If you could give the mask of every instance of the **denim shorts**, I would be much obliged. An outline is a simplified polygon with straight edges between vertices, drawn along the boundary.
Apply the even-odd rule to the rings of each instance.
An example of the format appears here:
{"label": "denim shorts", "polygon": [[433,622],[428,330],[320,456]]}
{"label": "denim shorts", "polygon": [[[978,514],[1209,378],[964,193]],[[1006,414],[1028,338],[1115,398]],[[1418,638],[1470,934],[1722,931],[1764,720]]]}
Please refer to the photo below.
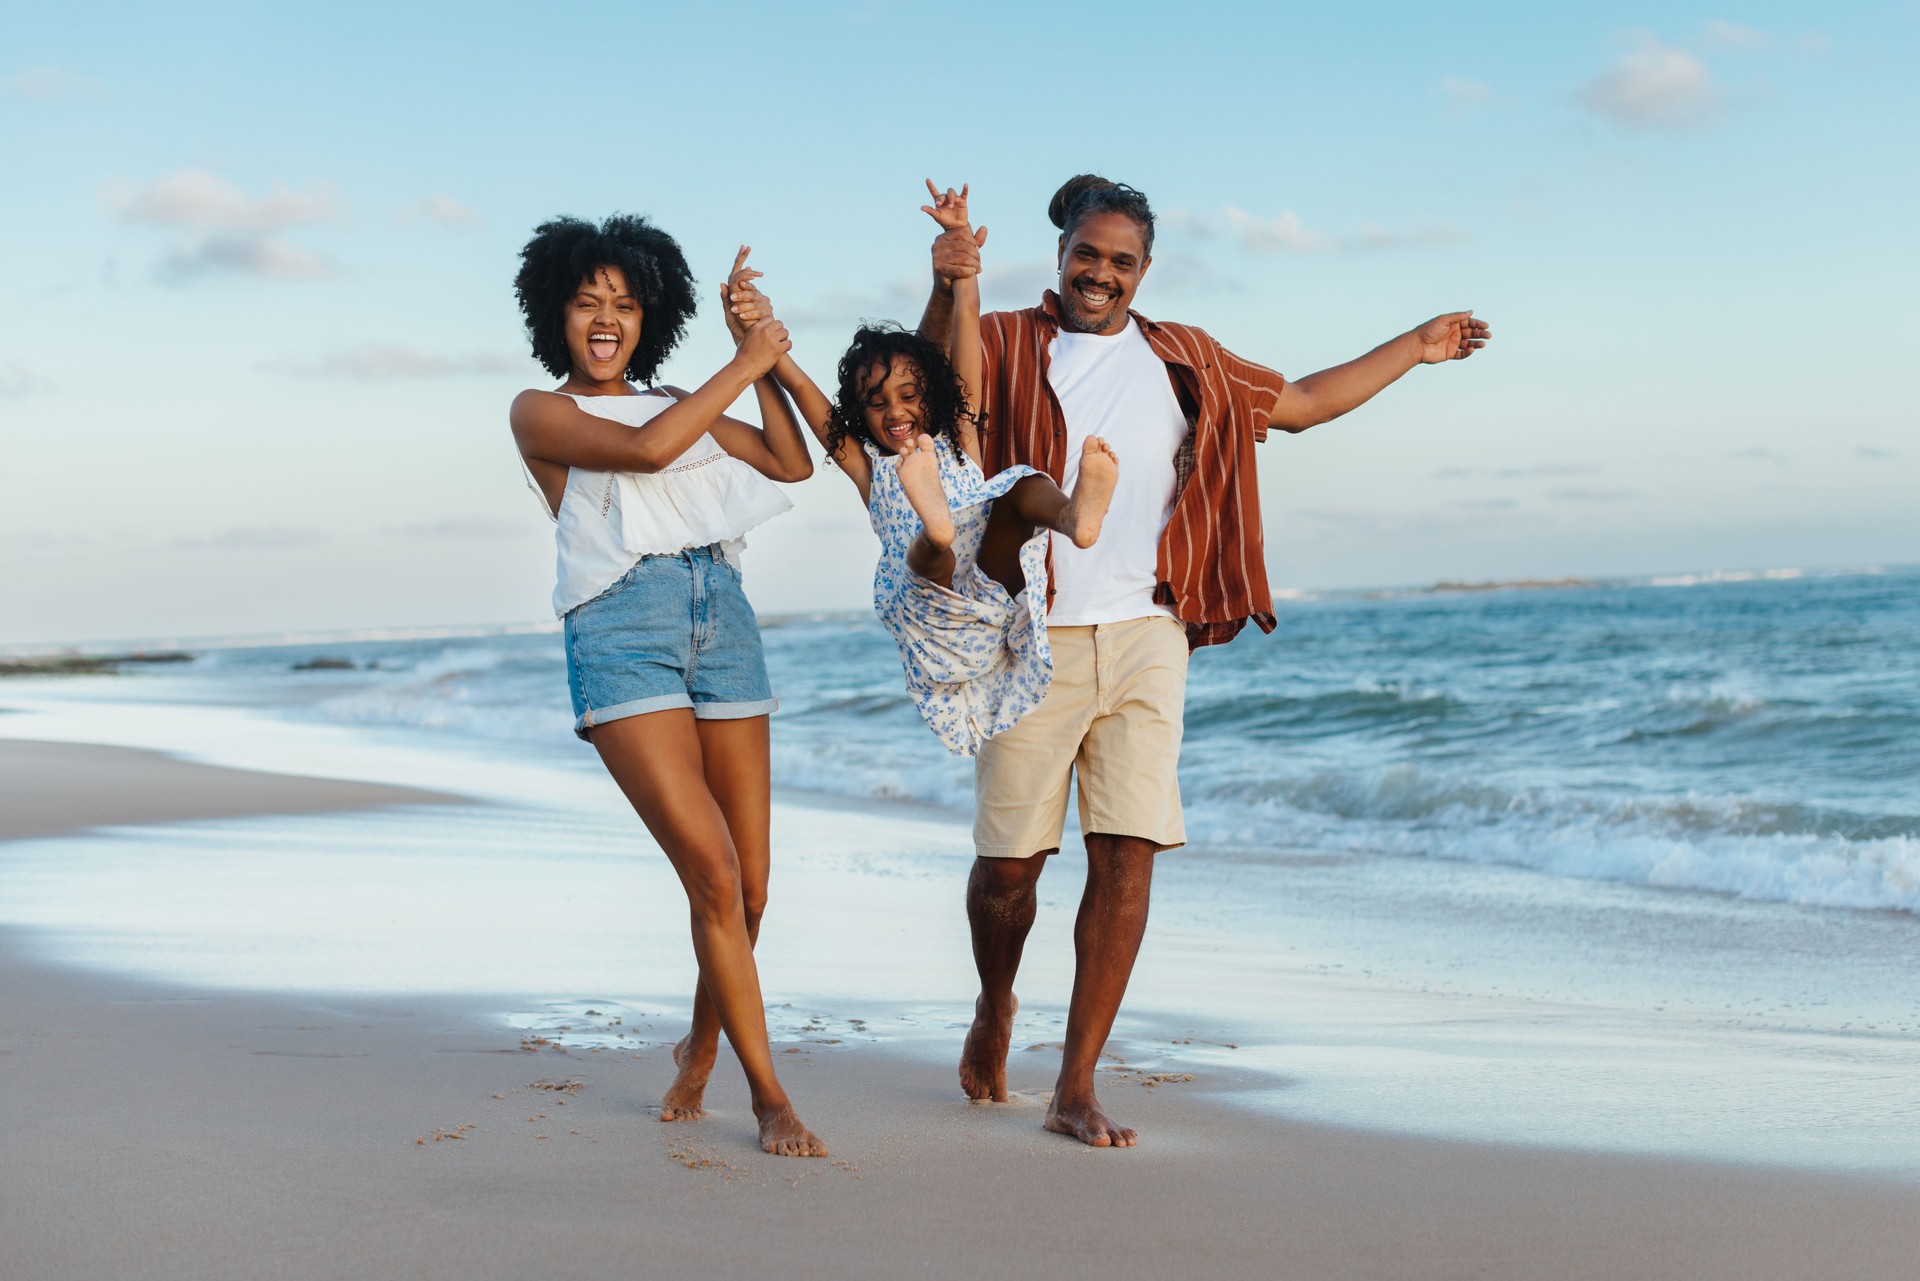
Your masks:
{"label": "denim shorts", "polygon": [[691,709],[697,719],[738,719],[769,714],[777,707],[767,675],[757,619],[741,588],[739,572],[715,545],[643,558],[604,592],[569,611],[562,620],[576,735],[587,740],[593,727],[617,719],[672,709]]}

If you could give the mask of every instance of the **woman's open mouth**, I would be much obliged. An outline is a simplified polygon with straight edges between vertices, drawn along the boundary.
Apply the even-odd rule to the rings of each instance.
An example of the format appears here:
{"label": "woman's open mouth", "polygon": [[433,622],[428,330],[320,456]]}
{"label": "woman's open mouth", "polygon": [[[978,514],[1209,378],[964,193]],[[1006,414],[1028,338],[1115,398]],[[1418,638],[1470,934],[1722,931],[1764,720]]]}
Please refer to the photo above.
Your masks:
{"label": "woman's open mouth", "polygon": [[589,354],[594,360],[602,362],[612,360],[617,354],[619,347],[619,338],[617,334],[592,334],[588,339]]}

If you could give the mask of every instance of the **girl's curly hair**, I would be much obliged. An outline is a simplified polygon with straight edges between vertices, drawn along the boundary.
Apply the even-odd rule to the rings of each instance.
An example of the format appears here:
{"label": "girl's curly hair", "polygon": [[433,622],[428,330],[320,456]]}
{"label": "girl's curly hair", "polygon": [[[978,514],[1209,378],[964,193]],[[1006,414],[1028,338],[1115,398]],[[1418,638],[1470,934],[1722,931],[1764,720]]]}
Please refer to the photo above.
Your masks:
{"label": "girl's curly hair", "polygon": [[573,362],[565,340],[565,311],[583,281],[603,267],[619,267],[643,310],[641,335],[625,372],[628,380],[648,386],[665,358],[679,342],[697,306],[693,277],[677,241],[640,216],[615,214],[596,227],[580,218],[561,216],[540,224],[520,253],[521,264],[514,286],[534,356],[554,377],[565,378]]}
{"label": "girl's curly hair", "polygon": [[866,398],[873,386],[868,381],[874,366],[889,370],[896,355],[908,359],[918,374],[924,412],[921,431],[935,437],[952,434],[963,420],[982,426],[980,415],[968,408],[963,384],[944,351],[935,343],[893,324],[862,324],[838,366],[838,387],[828,420],[826,447],[829,457],[836,456],[842,444],[850,439],[871,443],[884,449],[867,430],[864,414]]}

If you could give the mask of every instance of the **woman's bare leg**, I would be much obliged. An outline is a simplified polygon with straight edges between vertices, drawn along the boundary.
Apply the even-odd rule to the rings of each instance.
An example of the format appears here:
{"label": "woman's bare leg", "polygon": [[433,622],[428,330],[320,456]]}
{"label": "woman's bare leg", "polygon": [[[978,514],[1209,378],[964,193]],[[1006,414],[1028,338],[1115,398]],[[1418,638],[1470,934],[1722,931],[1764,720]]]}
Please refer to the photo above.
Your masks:
{"label": "woman's bare leg", "polygon": [[764,1150],[778,1155],[824,1156],[826,1146],[800,1124],[774,1071],[744,902],[743,871],[723,812],[708,783],[702,738],[690,710],[676,709],[613,721],[595,728],[591,739],[608,769],[674,867],[688,896],[693,944],[700,971],[700,982],[747,1076]]}
{"label": "woman's bare leg", "polygon": [[[721,811],[733,843],[740,870],[743,908],[749,939],[756,944],[767,895],[770,866],[770,778],[768,716],[730,720],[695,720],[703,755],[703,770],[709,789]],[[691,1120],[704,1116],[703,1095],[717,1056],[721,1028],[718,1014],[703,985],[696,984],[691,1029],[672,1051],[678,1074],[660,1102],[661,1121]]]}

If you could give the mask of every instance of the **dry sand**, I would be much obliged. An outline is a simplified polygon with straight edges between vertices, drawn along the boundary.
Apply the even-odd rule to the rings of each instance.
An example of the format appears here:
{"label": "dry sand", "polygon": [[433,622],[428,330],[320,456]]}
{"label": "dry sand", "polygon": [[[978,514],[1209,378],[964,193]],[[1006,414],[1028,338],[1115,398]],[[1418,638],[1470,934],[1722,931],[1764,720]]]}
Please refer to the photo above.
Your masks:
{"label": "dry sand", "polygon": [[[526,1049],[489,1004],[431,996],[385,1000],[174,989],[39,964],[26,931],[0,932],[0,1273],[8,1281],[54,1278],[771,1275],[785,1278],[1259,1275],[1307,1278],[1906,1278],[1920,1249],[1920,1189],[1907,1185],[1709,1165],[1443,1142],[1297,1125],[1234,1104],[1230,1077],[1109,1088],[1109,1105],[1144,1134],[1139,1149],[1093,1152],[1039,1129],[1040,1102],[972,1107],[959,1096],[951,1064],[869,1046],[781,1045],[783,1070],[803,1114],[834,1146],[830,1161],[779,1160],[756,1152],[739,1072],[723,1057],[704,1122],[664,1126],[651,1110],[671,1073],[667,1050]],[[431,799],[420,793],[210,769],[113,749],[0,745],[0,807],[14,836],[75,826]]]}

